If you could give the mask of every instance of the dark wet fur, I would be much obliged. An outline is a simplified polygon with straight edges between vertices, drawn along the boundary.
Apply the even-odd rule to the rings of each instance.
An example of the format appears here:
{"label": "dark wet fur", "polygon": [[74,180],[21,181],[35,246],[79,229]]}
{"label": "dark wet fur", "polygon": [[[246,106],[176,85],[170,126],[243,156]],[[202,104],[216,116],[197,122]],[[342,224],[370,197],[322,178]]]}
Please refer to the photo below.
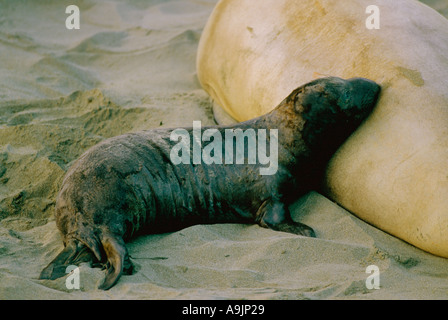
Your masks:
{"label": "dark wet fur", "polygon": [[[171,129],[159,129],[127,134],[106,140],[86,152],[68,171],[57,199],[55,214],[57,225],[63,236],[65,249],[41,272],[40,279],[55,279],[64,275],[66,266],[92,261],[93,266],[103,265],[106,269],[106,278],[100,289],[110,289],[123,273],[131,274],[133,267],[124,242],[142,233],[158,233],[174,231],[196,224],[225,223],[257,223],[261,226],[305,236],[316,236],[310,227],[292,220],[288,208],[290,203],[307,192],[316,188],[325,169],[326,164],[335,151],[371,112],[377,100],[380,89],[374,82],[364,79],[345,80],[330,77],[313,81],[295,90],[276,108],[266,115],[229,127],[221,126],[215,127],[223,133],[226,128],[257,129],[279,129],[278,172],[271,176],[259,176],[260,165],[199,165],[187,164],[173,165],[170,161],[170,150],[177,143],[170,140]],[[191,136],[192,129],[187,129]]]}

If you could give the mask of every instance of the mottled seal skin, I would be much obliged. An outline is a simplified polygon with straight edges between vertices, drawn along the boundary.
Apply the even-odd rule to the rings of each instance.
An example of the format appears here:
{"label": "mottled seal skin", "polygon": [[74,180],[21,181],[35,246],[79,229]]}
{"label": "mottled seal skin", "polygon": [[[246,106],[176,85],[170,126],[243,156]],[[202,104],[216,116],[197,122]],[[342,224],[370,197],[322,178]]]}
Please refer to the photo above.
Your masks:
{"label": "mottled seal skin", "polygon": [[[64,275],[67,265],[89,261],[106,267],[106,277],[100,288],[109,289],[117,282],[121,274],[132,272],[132,265],[124,242],[137,235],[144,233],[159,233],[173,231],[196,224],[229,223],[258,223],[260,226],[306,236],[315,236],[314,231],[306,225],[293,221],[287,208],[291,202],[312,189],[316,189],[329,159],[337,149],[371,112],[379,95],[380,87],[370,80],[359,78],[345,80],[333,77],[315,80],[296,89],[271,112],[263,116],[232,126],[216,126],[222,134],[226,128],[255,129],[278,129],[278,171],[272,175],[259,175],[260,164],[225,165],[221,164],[171,164],[170,151],[177,142],[169,140],[172,129],[159,129],[126,134],[106,140],[85,152],[68,171],[57,199],[55,214],[57,226],[62,233],[65,248],[41,273],[40,279],[54,279]],[[186,128],[191,137],[193,128]]]}

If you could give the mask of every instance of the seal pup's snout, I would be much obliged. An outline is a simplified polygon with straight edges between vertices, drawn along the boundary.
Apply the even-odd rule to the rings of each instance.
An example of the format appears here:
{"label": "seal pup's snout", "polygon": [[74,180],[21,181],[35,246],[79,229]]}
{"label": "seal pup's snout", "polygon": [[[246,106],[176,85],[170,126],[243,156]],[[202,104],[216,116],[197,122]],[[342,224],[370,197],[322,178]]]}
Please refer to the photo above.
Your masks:
{"label": "seal pup's snout", "polygon": [[327,159],[357,128],[369,115],[372,111],[376,103],[380,90],[380,86],[373,81],[362,78],[354,78],[346,80],[338,77],[327,77],[315,80],[309,83],[299,90],[295,102],[297,111],[303,110],[301,115],[305,122],[304,129],[302,135],[304,140],[310,148],[320,150],[319,153],[322,159]]}
{"label": "seal pup's snout", "polygon": [[352,107],[356,108],[357,110],[361,111],[360,115],[367,114],[371,112],[377,101],[381,90],[381,87],[375,82],[371,80],[363,78],[352,78],[347,80],[351,87],[350,90],[353,99],[352,103]]}

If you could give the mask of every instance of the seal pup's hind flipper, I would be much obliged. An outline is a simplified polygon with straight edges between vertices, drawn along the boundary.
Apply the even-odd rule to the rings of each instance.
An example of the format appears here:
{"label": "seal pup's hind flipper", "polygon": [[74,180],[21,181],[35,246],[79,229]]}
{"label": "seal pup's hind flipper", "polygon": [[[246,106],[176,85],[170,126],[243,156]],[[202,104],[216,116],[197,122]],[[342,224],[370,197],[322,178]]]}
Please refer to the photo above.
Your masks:
{"label": "seal pup's hind flipper", "polygon": [[123,272],[128,274],[132,273],[133,266],[129,258],[126,246],[122,238],[111,234],[107,232],[103,233],[101,241],[104,251],[107,255],[106,276],[104,281],[99,287],[98,289],[107,290],[113,286],[118,280]]}
{"label": "seal pup's hind flipper", "polygon": [[70,239],[67,243],[63,250],[58,254],[54,260],[50,262],[48,266],[43,269],[38,279],[45,279],[54,280],[61,277],[65,276],[67,267],[71,265],[78,265],[83,262],[92,262],[96,261],[96,258],[92,251],[85,245],[79,241],[75,239]]}

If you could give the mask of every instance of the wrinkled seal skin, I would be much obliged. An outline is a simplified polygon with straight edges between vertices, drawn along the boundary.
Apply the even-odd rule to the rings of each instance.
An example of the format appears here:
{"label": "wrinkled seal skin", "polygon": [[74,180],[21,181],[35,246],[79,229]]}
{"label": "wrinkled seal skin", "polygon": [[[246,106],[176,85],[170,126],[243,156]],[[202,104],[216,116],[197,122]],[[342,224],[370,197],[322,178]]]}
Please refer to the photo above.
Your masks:
{"label": "wrinkled seal skin", "polygon": [[[371,112],[377,100],[380,88],[377,84],[367,79],[355,78],[347,80],[331,77],[316,80],[296,89],[269,114],[232,126],[217,126],[223,137],[225,128],[256,129],[278,129],[278,171],[273,175],[259,175],[260,164],[213,165],[171,164],[170,151],[177,141],[170,141],[171,129],[160,129],[126,134],[106,140],[84,153],[68,171],[57,199],[55,214],[57,225],[62,234],[65,248],[41,273],[40,279],[53,279],[63,276],[67,265],[90,261],[97,265],[105,265],[107,270],[105,280],[99,288],[107,290],[115,284],[122,273],[132,273],[132,266],[124,242],[139,234],[169,232],[196,224],[227,223],[258,223],[260,226],[306,236],[315,236],[314,231],[306,225],[293,221],[287,208],[291,202],[310,190],[317,188],[326,164],[334,152]],[[188,131],[192,136],[192,127]]]}

